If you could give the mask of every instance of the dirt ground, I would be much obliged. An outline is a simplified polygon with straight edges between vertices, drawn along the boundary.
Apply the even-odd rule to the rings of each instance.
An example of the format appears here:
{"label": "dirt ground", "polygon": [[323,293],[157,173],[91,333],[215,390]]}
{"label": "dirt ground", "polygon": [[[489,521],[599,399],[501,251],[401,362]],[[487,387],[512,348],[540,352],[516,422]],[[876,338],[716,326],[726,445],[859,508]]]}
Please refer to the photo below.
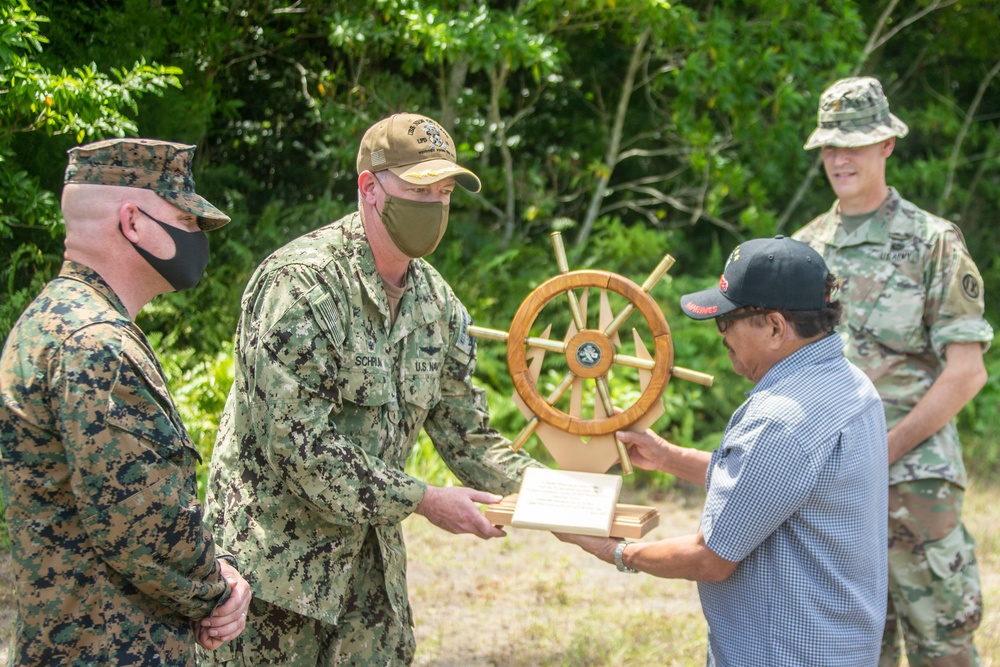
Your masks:
{"label": "dirt ground", "polygon": [[[453,535],[437,529],[420,516],[412,516],[404,523],[409,555],[408,579],[418,641],[417,666],[453,667],[578,664],[571,656],[574,642],[590,642],[586,633],[632,608],[695,620],[694,635],[704,635],[695,585],[688,582],[672,582],[621,574],[614,568],[542,531],[509,530],[506,538],[483,541],[467,535]],[[696,530],[701,499],[646,502],[661,511],[660,525],[647,536],[647,540]],[[14,604],[9,553],[0,553],[0,665],[5,664]],[[640,502],[623,496],[622,502]]]}
{"label": "dirt ground", "polygon": [[[706,630],[695,583],[660,579],[642,575],[627,575],[542,531],[509,529],[506,538],[484,541],[465,535],[451,535],[430,525],[422,516],[412,516],[404,522],[409,558],[408,576],[418,644],[416,667],[568,667],[636,665],[699,667],[704,664]],[[976,484],[967,493],[966,523],[979,542],[978,551],[987,611],[976,637],[984,666],[1000,665],[1000,532],[994,517],[1000,486]],[[652,540],[696,531],[703,497],[702,492],[679,493],[660,500],[628,497],[625,489],[622,502],[654,505],[660,512],[660,525],[643,539]],[[0,665],[5,664],[14,603],[9,554],[0,553]]]}
{"label": "dirt ground", "polygon": [[[483,541],[466,535],[457,537],[437,529],[417,515],[404,522],[408,548],[408,577],[418,645],[416,665],[446,667],[596,664],[584,656],[614,652],[615,648],[594,646],[617,636],[607,626],[621,620],[626,625],[638,615],[661,622],[669,618],[685,624],[687,631],[681,641],[696,644],[687,648],[693,659],[691,664],[704,664],[704,625],[695,583],[628,575],[545,532],[510,528],[506,538]],[[652,540],[697,531],[702,497],[681,495],[662,501],[622,498],[622,502],[649,504],[660,510],[660,524],[643,539]],[[686,661],[672,663],[659,659],[656,664],[690,664]],[[597,664],[615,664],[604,660]]]}

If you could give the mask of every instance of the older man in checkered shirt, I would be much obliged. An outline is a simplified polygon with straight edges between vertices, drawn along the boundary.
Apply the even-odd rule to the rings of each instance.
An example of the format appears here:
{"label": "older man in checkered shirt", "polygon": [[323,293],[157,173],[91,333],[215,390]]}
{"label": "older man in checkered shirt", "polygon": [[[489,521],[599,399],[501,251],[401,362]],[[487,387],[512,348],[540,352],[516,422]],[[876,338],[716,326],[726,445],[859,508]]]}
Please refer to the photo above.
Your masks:
{"label": "older man in checkered shirt", "polygon": [[618,432],[636,466],[670,473],[706,488],[706,502],[697,534],[644,543],[561,535],[624,571],[696,580],[709,629],[707,665],[797,667],[828,665],[875,665],[878,659],[886,604],[886,521],[888,460],[884,413],[875,387],[859,369],[843,358],[841,338],[833,332],[842,315],[840,303],[829,299],[836,282],[820,255],[804,244],[781,236],[744,242],[731,253],[718,287],[682,297],[681,306],[692,319],[714,319],[736,372],[757,383],[731,419],[718,449],[712,453],[678,447],[649,432]]}

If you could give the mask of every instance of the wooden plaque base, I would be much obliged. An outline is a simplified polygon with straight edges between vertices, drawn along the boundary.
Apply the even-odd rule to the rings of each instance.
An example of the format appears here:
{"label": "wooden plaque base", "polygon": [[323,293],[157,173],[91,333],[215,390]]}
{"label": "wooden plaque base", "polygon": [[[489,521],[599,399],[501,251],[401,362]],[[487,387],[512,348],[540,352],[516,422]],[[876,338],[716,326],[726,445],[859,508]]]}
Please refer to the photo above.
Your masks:
{"label": "wooden plaque base", "polygon": [[[637,539],[642,537],[648,532],[659,525],[659,511],[654,507],[625,504],[617,504],[610,535],[611,537],[620,538]],[[518,496],[517,493],[504,497],[500,503],[486,506],[486,516],[495,526],[510,526]]]}

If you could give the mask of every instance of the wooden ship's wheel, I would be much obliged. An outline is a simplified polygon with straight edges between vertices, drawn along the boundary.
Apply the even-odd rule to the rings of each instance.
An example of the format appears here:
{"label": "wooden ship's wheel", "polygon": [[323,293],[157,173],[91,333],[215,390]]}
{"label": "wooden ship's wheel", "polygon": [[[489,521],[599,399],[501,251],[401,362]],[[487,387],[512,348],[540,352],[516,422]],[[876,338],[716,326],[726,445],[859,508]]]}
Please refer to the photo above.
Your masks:
{"label": "wooden ship's wheel", "polygon": [[[569,271],[560,233],[554,232],[552,238],[560,274],[539,285],[521,304],[507,332],[475,326],[470,327],[470,334],[478,338],[507,342],[507,363],[516,392],[512,399],[529,422],[511,444],[516,451],[535,433],[563,469],[602,473],[619,462],[625,475],[633,472],[625,447],[615,436],[616,430],[649,428],[664,412],[660,398],[671,376],[711,386],[713,376],[674,366],[672,341],[665,316],[649,293],[675,261],[667,254],[641,286],[619,275],[599,270]],[[565,298],[571,317],[562,340],[550,338],[553,324],[538,332],[536,322],[549,305]],[[615,406],[608,379],[614,374],[626,383],[633,374],[639,382],[639,397]],[[618,331],[636,310],[643,317],[629,344],[632,355],[623,350]],[[543,377],[542,371],[547,352],[554,366]],[[598,293],[597,303],[588,308],[588,296],[592,289]],[[542,378],[553,387],[542,395]],[[644,337],[652,340],[653,354],[648,353]],[[597,323],[588,329],[588,319]]]}

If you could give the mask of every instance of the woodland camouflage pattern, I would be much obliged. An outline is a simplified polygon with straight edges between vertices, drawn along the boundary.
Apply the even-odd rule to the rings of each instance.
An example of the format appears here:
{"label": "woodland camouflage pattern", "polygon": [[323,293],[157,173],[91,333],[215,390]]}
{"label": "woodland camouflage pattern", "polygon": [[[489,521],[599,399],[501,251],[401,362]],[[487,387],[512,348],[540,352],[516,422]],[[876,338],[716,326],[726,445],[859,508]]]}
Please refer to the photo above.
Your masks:
{"label": "woodland camouflage pattern", "polygon": [[490,426],[484,393],[472,385],[476,346],[468,331],[470,317],[441,276],[424,260],[411,260],[405,292],[394,324],[390,325],[388,301],[358,213],[295,240],[262,262],[245,291],[236,343],[236,371],[212,460],[206,515],[221,545],[238,557],[256,598],[331,625],[350,611],[345,600],[366,536],[376,533],[390,606],[402,618],[408,618],[405,552],[400,522],[414,511],[424,495],[425,483],[402,472],[422,426],[445,461],[463,484],[496,493],[516,492],[521,472],[533,460],[510,449],[509,442]]}
{"label": "woodland camouflage pattern", "polygon": [[228,223],[231,219],[217,208],[195,192],[195,184],[192,171],[195,146],[152,139],[126,138],[99,141],[70,149],[68,163],[63,182],[97,185],[132,187],[151,190],[170,203],[198,217],[199,225],[203,231],[214,230]]}
{"label": "woodland camouflage pattern", "polygon": [[202,511],[196,495],[195,463],[198,457],[174,407],[160,367],[143,333],[132,322],[123,304],[95,271],[68,261],[60,273],[29,306],[10,333],[0,364],[0,445],[3,499],[10,531],[18,613],[10,664],[35,666],[154,665],[185,667],[195,664],[195,643],[190,621],[208,616],[230,593],[221,576],[212,537],[201,525]]}
{"label": "woodland camouflage pattern", "polygon": [[[982,342],[987,348],[994,332],[984,317],[983,280],[965,245],[960,229],[954,224],[923,211],[889,188],[889,196],[871,219],[849,234],[839,223],[838,203],[793,236],[811,245],[823,256],[830,270],[841,280],[837,297],[845,305],[840,332],[845,341],[845,355],[870,377],[884,402],[888,429],[894,427],[921,399],[942,370],[944,348],[950,343]],[[890,466],[889,483],[930,478],[945,479],[964,487],[967,480],[956,427],[953,421]]]}

